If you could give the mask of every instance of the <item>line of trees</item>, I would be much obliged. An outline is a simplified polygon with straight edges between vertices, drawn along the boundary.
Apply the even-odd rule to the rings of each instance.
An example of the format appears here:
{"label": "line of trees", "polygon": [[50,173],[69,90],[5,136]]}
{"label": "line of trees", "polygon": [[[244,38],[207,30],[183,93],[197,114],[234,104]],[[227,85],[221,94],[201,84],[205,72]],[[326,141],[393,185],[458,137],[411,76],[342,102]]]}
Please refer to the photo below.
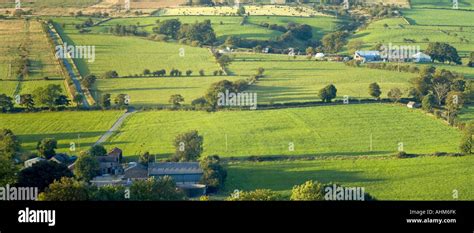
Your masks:
{"label": "line of trees", "polygon": [[157,34],[162,34],[167,36],[175,40],[178,40],[182,43],[192,43],[196,45],[212,45],[216,40],[216,35],[209,19],[202,22],[197,22],[193,24],[189,24],[183,23],[178,19],[170,19],[168,20],[157,20],[157,26],[153,28],[153,32]]}

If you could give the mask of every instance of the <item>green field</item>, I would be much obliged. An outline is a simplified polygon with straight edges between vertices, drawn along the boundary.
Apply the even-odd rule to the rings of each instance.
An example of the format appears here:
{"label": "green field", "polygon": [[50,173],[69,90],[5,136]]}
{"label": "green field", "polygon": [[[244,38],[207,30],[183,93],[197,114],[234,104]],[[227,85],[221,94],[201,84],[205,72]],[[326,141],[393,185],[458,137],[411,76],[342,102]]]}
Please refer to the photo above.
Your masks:
{"label": "green field", "polygon": [[[0,114],[0,128],[7,128],[12,130],[20,138],[23,149],[28,150],[35,151],[36,145],[38,141],[44,138],[54,138],[58,140],[58,152],[68,152],[76,155],[80,150],[87,150],[104,133],[109,129],[122,113],[119,111],[92,111],[90,112],[52,112],[32,113],[10,114]],[[77,152],[69,152],[69,146],[71,142],[76,143]]]}
{"label": "green field", "polygon": [[165,78],[141,78],[105,79],[101,79],[96,82],[96,86],[93,91],[96,97],[100,94],[108,93],[114,96],[120,94],[128,94],[130,97],[130,105],[137,107],[151,107],[159,105],[169,105],[169,99],[171,95],[178,94],[182,95],[185,100],[183,104],[188,105],[195,99],[203,96],[212,83],[214,83],[224,79],[232,81],[237,80],[237,77],[219,77],[209,76],[201,77],[194,73],[195,77]]}
{"label": "green field", "polygon": [[[412,153],[432,153],[436,151],[457,152],[460,138],[460,132],[431,116],[425,115],[421,110],[410,110],[405,107],[377,104],[362,105],[330,106],[293,109],[254,111],[227,111],[211,113],[203,112],[173,111],[162,111],[140,112],[127,120],[118,134],[110,140],[108,144],[122,148],[127,156],[134,155],[144,151],[168,157],[174,151],[172,143],[177,134],[196,129],[204,136],[204,155],[217,154],[224,157],[269,156],[295,156],[310,155],[333,156],[382,155],[394,154],[397,149],[398,143],[402,142],[406,151]],[[289,143],[294,143],[295,151],[289,151]],[[370,137],[372,133],[372,151],[370,151]]]}
{"label": "green field", "polygon": [[329,84],[334,84],[338,90],[338,97],[342,99],[344,95],[348,95],[352,98],[366,98],[370,97],[368,90],[369,84],[375,82],[379,83],[383,91],[382,96],[385,97],[387,92],[392,88],[398,87],[402,90],[409,88],[408,80],[417,75],[410,73],[402,73],[390,71],[350,67],[341,62],[327,62],[309,61],[303,56],[297,58],[296,60],[286,55],[244,54],[237,54],[233,62],[229,67],[230,71],[235,74],[246,76],[254,75],[259,67],[265,68],[265,76],[249,90],[258,92],[259,98],[259,103],[270,103],[319,101],[318,93],[320,89]]}
{"label": "green field", "polygon": [[407,159],[358,159],[280,162],[240,163],[228,165],[228,178],[226,184],[226,189],[229,193],[236,189],[241,190],[253,190],[259,188],[266,188],[274,190],[286,196],[290,196],[292,187],[303,183],[308,180],[315,180],[326,183],[333,182],[349,187],[364,187],[365,191],[374,196],[379,200],[453,200],[453,190],[458,190],[459,200],[474,200],[474,175],[473,171],[474,161],[474,156],[464,157],[427,157]]}
{"label": "green field", "polygon": [[[359,30],[356,34],[351,37],[351,40],[363,40],[366,49],[370,49],[378,43],[381,43],[388,47],[390,42],[394,45],[415,46],[419,46],[421,50],[425,50],[430,42],[445,42],[455,47],[462,56],[467,56],[470,51],[474,51],[474,27],[458,26],[438,26],[429,26],[409,25],[401,18],[392,18],[390,19],[383,19],[370,24],[365,30]],[[415,40],[415,43],[409,42],[405,42],[404,39]],[[473,13],[469,13],[473,21],[474,19],[474,11]],[[468,40],[461,42],[461,38]],[[449,22],[457,23],[459,20]],[[383,27],[387,24],[387,28]]]}
{"label": "green field", "polygon": [[[187,46],[173,43],[157,42],[135,37],[121,37],[110,35],[84,35],[68,33],[70,40],[65,40],[76,45],[90,45],[95,46],[95,62],[89,63],[83,60],[79,60],[78,67],[82,75],[93,74],[100,75],[108,71],[113,70],[117,71],[120,76],[125,76],[138,74],[142,74],[145,69],[156,70],[165,69],[169,72],[173,68],[178,69],[184,72],[189,69],[197,73],[201,69],[209,73],[219,69],[211,54],[207,49]],[[184,56],[179,55],[183,48],[184,50]]]}
{"label": "green field", "polygon": [[[439,8],[452,9],[453,5],[453,1],[451,0],[411,0],[411,6],[414,8]],[[474,9],[474,1],[472,0],[459,0],[459,6],[458,4],[459,9]]]}

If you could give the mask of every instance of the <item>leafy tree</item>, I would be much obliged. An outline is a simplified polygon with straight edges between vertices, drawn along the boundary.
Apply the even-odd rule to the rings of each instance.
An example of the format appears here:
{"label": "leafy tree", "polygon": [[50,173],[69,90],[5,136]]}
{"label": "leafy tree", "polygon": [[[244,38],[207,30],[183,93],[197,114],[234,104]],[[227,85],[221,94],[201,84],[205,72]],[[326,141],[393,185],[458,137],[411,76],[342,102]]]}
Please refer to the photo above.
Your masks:
{"label": "leafy tree", "polygon": [[103,78],[107,79],[112,78],[118,78],[119,76],[117,72],[112,70],[113,71],[106,71],[108,72],[104,73]]}
{"label": "leafy tree", "polygon": [[350,54],[354,54],[357,51],[363,48],[364,44],[362,40],[351,40],[347,45],[348,50]]}
{"label": "leafy tree", "polygon": [[403,93],[402,92],[399,88],[392,88],[387,94],[387,95],[392,101],[396,103],[397,102],[399,102],[402,97]]}
{"label": "leafy tree", "polygon": [[158,22],[158,26],[155,28],[153,28],[153,31],[156,33],[165,35],[169,36],[174,39],[177,39],[178,37],[178,33],[181,27],[181,23],[179,19],[168,19],[170,20],[165,20]]}
{"label": "leafy tree", "polygon": [[313,36],[313,31],[312,27],[306,24],[289,24],[287,27],[288,30],[291,34],[294,37],[301,40],[310,40]]}
{"label": "leafy tree", "polygon": [[0,155],[4,156],[7,160],[9,160],[13,159],[16,154],[20,151],[21,147],[20,142],[17,136],[9,129],[1,129],[0,132]]}
{"label": "leafy tree", "polygon": [[174,108],[175,106],[175,108],[180,106],[183,101],[184,103],[184,97],[179,94],[175,94],[170,96],[169,103],[173,105]]}
{"label": "leafy tree", "polygon": [[78,179],[83,181],[88,182],[100,174],[100,166],[98,160],[94,157],[86,153],[82,153],[79,157],[75,163],[74,168],[74,174]]}
{"label": "leafy tree", "polygon": [[147,151],[148,152],[145,152],[139,155],[139,157],[138,162],[143,165],[148,166],[148,164],[154,161],[154,157]]}
{"label": "leafy tree", "polygon": [[381,89],[380,86],[376,83],[371,83],[369,86],[369,95],[370,95],[375,98],[378,99],[380,99],[380,96],[382,92],[381,93]]}
{"label": "leafy tree", "polygon": [[461,139],[461,141],[459,147],[462,153],[469,154],[473,153],[472,152],[473,142],[472,137],[474,130],[474,124],[471,122],[467,124],[463,131],[463,136]]}
{"label": "leafy tree", "polygon": [[174,160],[181,161],[197,161],[203,151],[203,137],[198,134],[198,131],[193,130],[186,133],[180,134],[175,138],[174,145],[176,149],[175,151]]}
{"label": "leafy tree", "polygon": [[331,103],[332,99],[336,98],[337,94],[337,90],[335,86],[332,84],[330,84],[319,91],[319,96],[323,102]]}
{"label": "leafy tree", "polygon": [[91,74],[89,75],[87,75],[82,81],[81,79],[81,83],[85,88],[90,89],[93,85],[95,82],[97,78],[95,75]]}
{"label": "leafy tree", "polygon": [[454,47],[446,43],[434,42],[436,43],[430,43],[425,51],[425,53],[431,56],[433,60],[436,60],[440,62],[447,62],[451,63],[453,62],[456,64],[460,64],[462,63],[457,51]]}
{"label": "leafy tree", "polygon": [[49,159],[56,155],[55,149],[56,151],[57,147],[57,140],[52,138],[45,138],[38,142],[37,145],[38,154],[42,157],[46,159]]}
{"label": "leafy tree", "polygon": [[277,201],[282,199],[282,197],[277,193],[271,190],[267,189],[256,189],[258,190],[245,192],[246,191],[240,191],[234,192],[231,196],[226,199],[229,201]]}
{"label": "leafy tree", "polygon": [[4,187],[8,184],[13,184],[16,182],[17,178],[16,173],[17,175],[18,170],[14,163],[11,159],[9,159],[4,155],[0,153],[0,187]]}
{"label": "leafy tree", "polygon": [[64,177],[59,180],[55,181],[46,188],[44,192],[40,193],[38,199],[41,201],[85,201],[90,200],[91,194],[90,188],[85,182],[74,180],[76,179],[68,177]]}
{"label": "leafy tree", "polygon": [[59,180],[63,177],[72,177],[73,175],[66,165],[57,163],[53,161],[41,161],[36,163],[31,167],[21,170],[18,176],[18,186],[25,187],[38,187],[39,191],[43,191],[47,187],[56,180]]}
{"label": "leafy tree", "polygon": [[104,109],[109,109],[111,105],[111,95],[107,93],[108,94],[103,94],[100,99],[100,106]]}
{"label": "leafy tree", "polygon": [[84,99],[84,96],[82,94],[78,93],[77,92],[73,99],[73,102],[78,106],[76,107],[80,107],[83,103]]}
{"label": "leafy tree", "polygon": [[220,66],[224,68],[228,66],[232,61],[232,60],[229,56],[225,55],[221,55],[217,61]]}
{"label": "leafy tree", "polygon": [[117,107],[122,108],[129,105],[128,99],[128,95],[124,94],[120,94],[115,97],[114,102]]}
{"label": "leafy tree", "polygon": [[224,186],[227,176],[227,172],[224,168],[220,163],[220,158],[216,155],[206,157],[200,161],[200,166],[203,171],[203,175],[200,182],[208,187],[208,192],[216,192]]}
{"label": "leafy tree", "polygon": [[145,69],[143,72],[144,75],[146,76],[151,74],[151,71],[149,69]]}
{"label": "leafy tree", "polygon": [[324,50],[328,53],[335,53],[339,51],[344,45],[345,44],[348,33],[344,32],[333,32],[335,33],[330,33],[324,36],[321,41]]}
{"label": "leafy tree", "polygon": [[434,95],[430,94],[429,94],[425,96],[422,101],[422,109],[428,112],[430,112],[432,111],[434,106],[436,103],[436,99]]}
{"label": "leafy tree", "polygon": [[9,112],[13,111],[14,107],[13,99],[10,97],[4,94],[0,94],[0,109],[3,113],[8,112]]}
{"label": "leafy tree", "polygon": [[178,39],[186,39],[189,41],[197,41],[202,44],[209,45],[213,44],[216,40],[216,35],[212,27],[211,22],[210,20],[205,20],[202,22],[197,22],[193,24],[182,24],[178,33]]}
{"label": "leafy tree", "polygon": [[102,145],[96,145],[92,146],[89,150],[89,155],[94,156],[92,157],[105,156],[107,155],[107,152],[104,146]]}
{"label": "leafy tree", "polygon": [[244,6],[240,6],[238,10],[237,11],[237,15],[242,16],[244,16],[246,13],[245,7]]}
{"label": "leafy tree", "polygon": [[51,111],[57,104],[57,99],[61,97],[62,90],[61,86],[56,84],[49,84],[48,86],[44,87],[40,87],[36,88],[33,92],[33,95],[36,101],[41,104],[46,105]]}
{"label": "leafy tree", "polygon": [[68,96],[62,95],[60,95],[55,101],[55,105],[58,106],[69,106],[70,104],[70,100],[66,97]]}
{"label": "leafy tree", "polygon": [[90,195],[89,199],[95,201],[124,201],[126,200],[125,196],[126,188],[125,186],[115,185],[107,185],[99,188],[95,188],[91,187],[90,190],[91,190],[89,195]]}
{"label": "leafy tree", "polygon": [[34,111],[35,109],[35,103],[32,95],[30,94],[24,94],[20,96],[20,105],[25,107],[27,111]]}
{"label": "leafy tree", "polygon": [[230,92],[234,92],[235,90],[234,84],[230,81],[226,80],[222,80],[220,81],[212,84],[210,88],[208,89],[206,95],[203,97],[207,100],[206,101],[214,111],[216,109],[218,108],[219,93],[225,93],[227,89]]}
{"label": "leafy tree", "polygon": [[149,178],[148,180],[140,180],[133,182],[130,188],[130,200],[135,201],[157,201],[184,200],[185,196],[182,191],[177,188],[175,183],[170,176],[165,176],[157,179],[153,178]]}
{"label": "leafy tree", "polygon": [[308,181],[301,185],[297,185],[293,187],[292,192],[290,199],[290,200],[299,201],[313,201],[324,200],[324,185],[318,182],[310,181]]}

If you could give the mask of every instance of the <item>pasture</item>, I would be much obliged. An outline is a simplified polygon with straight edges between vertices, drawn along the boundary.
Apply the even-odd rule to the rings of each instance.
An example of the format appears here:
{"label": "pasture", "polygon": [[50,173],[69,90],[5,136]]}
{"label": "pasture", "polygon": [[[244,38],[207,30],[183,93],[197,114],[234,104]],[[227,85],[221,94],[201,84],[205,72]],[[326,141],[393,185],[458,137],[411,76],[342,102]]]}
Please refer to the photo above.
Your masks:
{"label": "pasture", "polygon": [[[397,150],[399,143],[403,143],[404,150],[410,153],[432,153],[436,151],[457,152],[461,134],[458,130],[447,125],[431,116],[425,114],[420,110],[413,110],[397,105],[372,104],[358,105],[329,106],[289,109],[254,111],[223,111],[214,113],[181,111],[157,111],[139,112],[135,114],[125,122],[120,131],[107,144],[111,146],[116,146],[124,150],[124,155],[131,156],[147,151],[153,154],[157,154],[159,158],[167,158],[174,152],[173,141],[177,134],[197,129],[204,138],[204,155],[211,155],[215,154],[225,157],[272,156],[302,156],[307,155],[316,156],[345,157],[365,155],[373,156],[394,154]],[[294,150],[290,150],[290,143],[294,143]]]}
{"label": "pasture", "polygon": [[228,165],[228,176],[226,184],[226,191],[231,192],[236,189],[241,190],[251,190],[265,188],[274,190],[285,196],[290,196],[292,187],[303,183],[308,180],[315,180],[325,183],[333,182],[349,187],[364,187],[365,191],[374,196],[379,200],[453,200],[453,190],[458,190],[460,200],[474,200],[474,174],[472,169],[474,162],[474,156],[464,157],[425,157],[406,159],[349,159],[337,160],[333,159],[310,161],[263,162],[255,163],[249,162],[232,164]]}
{"label": "pasture", "polygon": [[[378,42],[387,46],[391,43],[394,45],[417,46],[422,50],[426,49],[430,42],[445,42],[455,47],[462,56],[467,56],[470,51],[474,51],[474,28],[465,26],[461,22],[460,26],[451,25],[447,26],[423,25],[409,25],[401,18],[393,18],[389,19],[383,19],[370,24],[366,29],[357,31],[357,33],[350,37],[350,40],[360,40],[364,42],[364,49],[372,49]],[[469,13],[473,19],[474,21],[474,13]],[[450,22],[459,22],[459,20]]]}
{"label": "pasture", "polygon": [[[50,112],[32,113],[10,114],[0,114],[0,128],[7,128],[12,130],[19,138],[22,144],[24,150],[36,151],[36,146],[38,141],[44,138],[54,138],[58,140],[58,152],[66,152],[74,154],[78,154],[82,150],[87,150],[98,140],[101,135],[107,131],[120,116],[123,113],[120,111],[90,111],[86,112]],[[69,151],[70,143],[75,143],[77,151],[73,152]]]}
{"label": "pasture", "polygon": [[[279,5],[262,5],[258,6],[254,5],[244,5],[246,12],[250,15],[263,15],[265,16],[269,15],[301,17],[311,17],[317,15],[321,15],[321,13],[310,8],[304,6],[298,7]],[[174,16],[179,15],[236,15],[236,13],[238,8],[234,6],[217,6],[213,7],[190,7],[166,8],[156,13],[161,16],[168,15]]]}
{"label": "pasture", "polygon": [[[411,6],[414,8],[437,8],[452,9],[453,7],[453,1],[451,0],[411,0]],[[474,1],[472,0],[458,0],[458,5],[459,9],[474,9]]]}
{"label": "pasture", "polygon": [[368,87],[370,83],[377,82],[381,86],[382,92],[382,96],[386,98],[386,93],[392,88],[398,87],[402,90],[409,88],[408,80],[417,75],[410,73],[402,73],[390,71],[350,67],[341,62],[332,62],[308,61],[305,56],[300,56],[295,59],[287,55],[245,54],[237,54],[229,68],[232,73],[242,76],[249,76],[254,75],[259,67],[263,67],[265,70],[264,77],[249,89],[258,93],[259,97],[259,103],[277,103],[298,102],[319,101],[318,93],[320,89],[330,84],[334,84],[338,90],[338,98],[343,98],[344,95],[348,95],[352,98],[369,98]]}
{"label": "pasture", "polygon": [[130,97],[130,105],[137,107],[155,107],[161,105],[169,105],[169,99],[171,95],[178,94],[182,95],[185,100],[183,104],[188,105],[195,99],[203,96],[212,83],[225,79],[232,81],[237,80],[237,77],[225,77],[205,76],[201,77],[196,73],[195,73],[190,77],[168,78],[131,78],[109,79],[101,79],[97,80],[95,87],[92,91],[96,98],[102,94],[108,93],[112,95],[112,97],[121,94],[128,94]]}

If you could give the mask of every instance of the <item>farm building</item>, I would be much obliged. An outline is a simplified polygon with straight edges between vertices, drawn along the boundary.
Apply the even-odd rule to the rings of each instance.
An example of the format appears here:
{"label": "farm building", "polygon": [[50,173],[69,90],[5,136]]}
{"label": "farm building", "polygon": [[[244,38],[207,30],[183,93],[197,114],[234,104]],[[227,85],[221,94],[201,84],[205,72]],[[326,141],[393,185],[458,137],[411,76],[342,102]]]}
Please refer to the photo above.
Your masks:
{"label": "farm building", "polygon": [[37,158],[30,159],[25,161],[24,163],[24,167],[27,168],[31,167],[35,164],[41,161],[45,161],[46,160],[40,157],[35,157]]}
{"label": "farm building", "polygon": [[412,56],[412,61],[418,63],[428,63],[432,62],[432,58],[428,55],[424,53],[420,52]]}
{"label": "farm building", "polygon": [[101,174],[113,174],[115,175],[120,174],[124,171],[121,165],[122,157],[122,152],[119,148],[115,148],[109,152],[106,156],[98,156],[97,159],[99,161],[100,169]]}
{"label": "farm building", "polygon": [[158,177],[168,176],[172,177],[174,181],[178,184],[198,184],[203,174],[203,170],[200,167],[198,162],[184,162],[180,163],[172,162],[167,163],[153,163],[149,165],[148,170],[148,176],[153,177],[159,178]]}
{"label": "farm building", "polygon": [[411,109],[417,108],[421,107],[419,106],[421,105],[413,101],[410,101],[407,105],[408,108],[413,108]]}
{"label": "farm building", "polygon": [[366,63],[364,62],[368,62],[381,61],[380,51],[356,51],[354,55],[354,59]]}

